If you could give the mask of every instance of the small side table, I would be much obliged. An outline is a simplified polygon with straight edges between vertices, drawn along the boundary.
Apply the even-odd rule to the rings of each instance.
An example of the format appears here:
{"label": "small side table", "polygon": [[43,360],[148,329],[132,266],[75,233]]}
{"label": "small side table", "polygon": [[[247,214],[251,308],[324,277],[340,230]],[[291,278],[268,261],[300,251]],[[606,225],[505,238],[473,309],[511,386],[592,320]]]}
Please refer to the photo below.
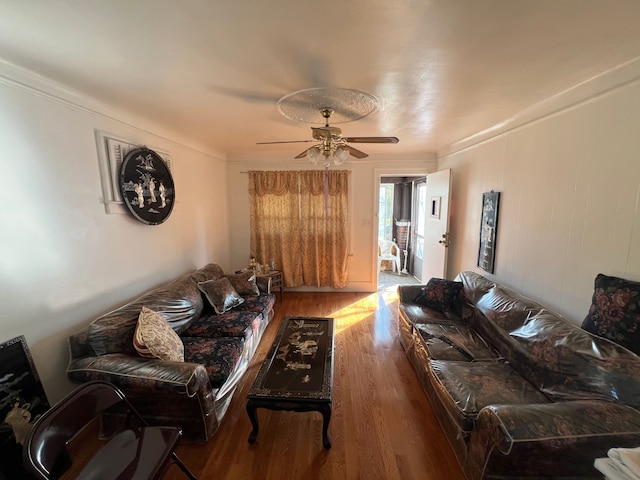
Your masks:
{"label": "small side table", "polygon": [[267,273],[256,274],[259,277],[266,277],[271,278],[271,286],[274,291],[278,287],[280,291],[280,301],[283,302],[283,289],[284,285],[283,278],[283,272],[275,270]]}

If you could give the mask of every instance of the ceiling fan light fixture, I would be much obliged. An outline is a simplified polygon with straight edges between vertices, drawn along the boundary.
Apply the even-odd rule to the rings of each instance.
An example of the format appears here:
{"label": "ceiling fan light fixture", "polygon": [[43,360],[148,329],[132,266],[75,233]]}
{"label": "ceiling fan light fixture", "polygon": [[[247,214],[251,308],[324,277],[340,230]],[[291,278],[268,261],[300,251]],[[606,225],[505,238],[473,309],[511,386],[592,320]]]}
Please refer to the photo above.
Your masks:
{"label": "ceiling fan light fixture", "polygon": [[[328,168],[332,162],[337,166],[341,165],[351,156],[358,159],[367,158],[367,154],[347,144],[350,143],[382,143],[393,144],[398,143],[398,138],[373,136],[347,137],[342,135],[342,129],[330,125],[330,121],[335,121],[336,104],[346,109],[347,114],[343,114],[343,122],[356,120],[371,113],[377,107],[377,100],[372,96],[360,91],[345,89],[332,89],[319,88],[302,90],[284,97],[278,102],[278,108],[284,116],[293,120],[314,122],[304,115],[292,115],[297,108],[297,113],[306,112],[306,107],[313,106],[324,120],[324,127],[311,127],[313,140],[302,140],[275,142],[258,142],[262,143],[294,143],[319,141],[320,143],[309,148],[297,155],[296,159],[306,157],[316,166],[323,155],[323,163]],[[337,94],[338,90],[343,94],[330,102],[328,93]],[[355,101],[358,96],[369,101]],[[353,101],[347,103],[348,98]]]}
{"label": "ceiling fan light fixture", "polygon": [[317,164],[321,154],[320,150],[318,146],[314,146],[307,152],[307,156],[309,159],[314,165]]}
{"label": "ceiling fan light fixture", "polygon": [[340,147],[336,148],[334,155],[334,162],[335,166],[342,165],[349,156],[350,155],[348,151],[340,146]]}

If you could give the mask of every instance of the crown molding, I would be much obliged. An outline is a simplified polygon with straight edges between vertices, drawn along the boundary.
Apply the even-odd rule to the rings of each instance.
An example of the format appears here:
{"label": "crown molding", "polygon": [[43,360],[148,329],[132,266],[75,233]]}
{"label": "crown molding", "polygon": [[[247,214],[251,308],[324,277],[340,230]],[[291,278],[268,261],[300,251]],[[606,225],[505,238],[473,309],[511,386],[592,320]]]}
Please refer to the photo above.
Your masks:
{"label": "crown molding", "polygon": [[149,119],[136,115],[129,111],[113,107],[94,98],[84,94],[44,76],[4,60],[0,58],[0,84],[20,90],[31,95],[68,108],[113,121],[125,126],[183,147],[226,161],[226,154],[194,141],[165,128]]}
{"label": "crown molding", "polygon": [[480,144],[511,131],[585,104],[619,89],[640,81],[640,56],[636,58],[612,68],[575,85],[527,108],[502,122],[450,145],[438,151],[438,159],[442,159],[448,156]]}

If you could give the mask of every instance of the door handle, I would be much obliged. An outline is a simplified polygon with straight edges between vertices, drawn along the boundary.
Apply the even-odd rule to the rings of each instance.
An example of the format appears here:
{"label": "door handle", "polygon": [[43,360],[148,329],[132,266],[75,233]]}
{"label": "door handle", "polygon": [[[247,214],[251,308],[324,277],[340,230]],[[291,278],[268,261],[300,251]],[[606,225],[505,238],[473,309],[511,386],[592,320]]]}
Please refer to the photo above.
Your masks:
{"label": "door handle", "polygon": [[450,233],[446,232],[442,234],[442,239],[438,241],[438,242],[446,248],[449,247],[450,242],[449,238],[449,234]]}

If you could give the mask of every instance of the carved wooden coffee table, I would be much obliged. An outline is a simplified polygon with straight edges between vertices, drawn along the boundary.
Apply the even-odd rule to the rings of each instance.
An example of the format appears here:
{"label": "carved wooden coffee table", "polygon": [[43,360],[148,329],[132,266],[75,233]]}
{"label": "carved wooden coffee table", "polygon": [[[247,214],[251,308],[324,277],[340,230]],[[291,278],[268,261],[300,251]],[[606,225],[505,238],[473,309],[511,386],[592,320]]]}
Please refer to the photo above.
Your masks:
{"label": "carved wooden coffee table", "polygon": [[264,408],[279,411],[293,411],[297,412],[318,411],[323,415],[322,439],[324,448],[331,449],[331,441],[328,431],[331,414],[333,368],[333,319],[316,317],[286,317],[283,322],[248,394],[247,412],[253,427],[248,439],[249,443],[255,443],[259,429],[257,408]]}

